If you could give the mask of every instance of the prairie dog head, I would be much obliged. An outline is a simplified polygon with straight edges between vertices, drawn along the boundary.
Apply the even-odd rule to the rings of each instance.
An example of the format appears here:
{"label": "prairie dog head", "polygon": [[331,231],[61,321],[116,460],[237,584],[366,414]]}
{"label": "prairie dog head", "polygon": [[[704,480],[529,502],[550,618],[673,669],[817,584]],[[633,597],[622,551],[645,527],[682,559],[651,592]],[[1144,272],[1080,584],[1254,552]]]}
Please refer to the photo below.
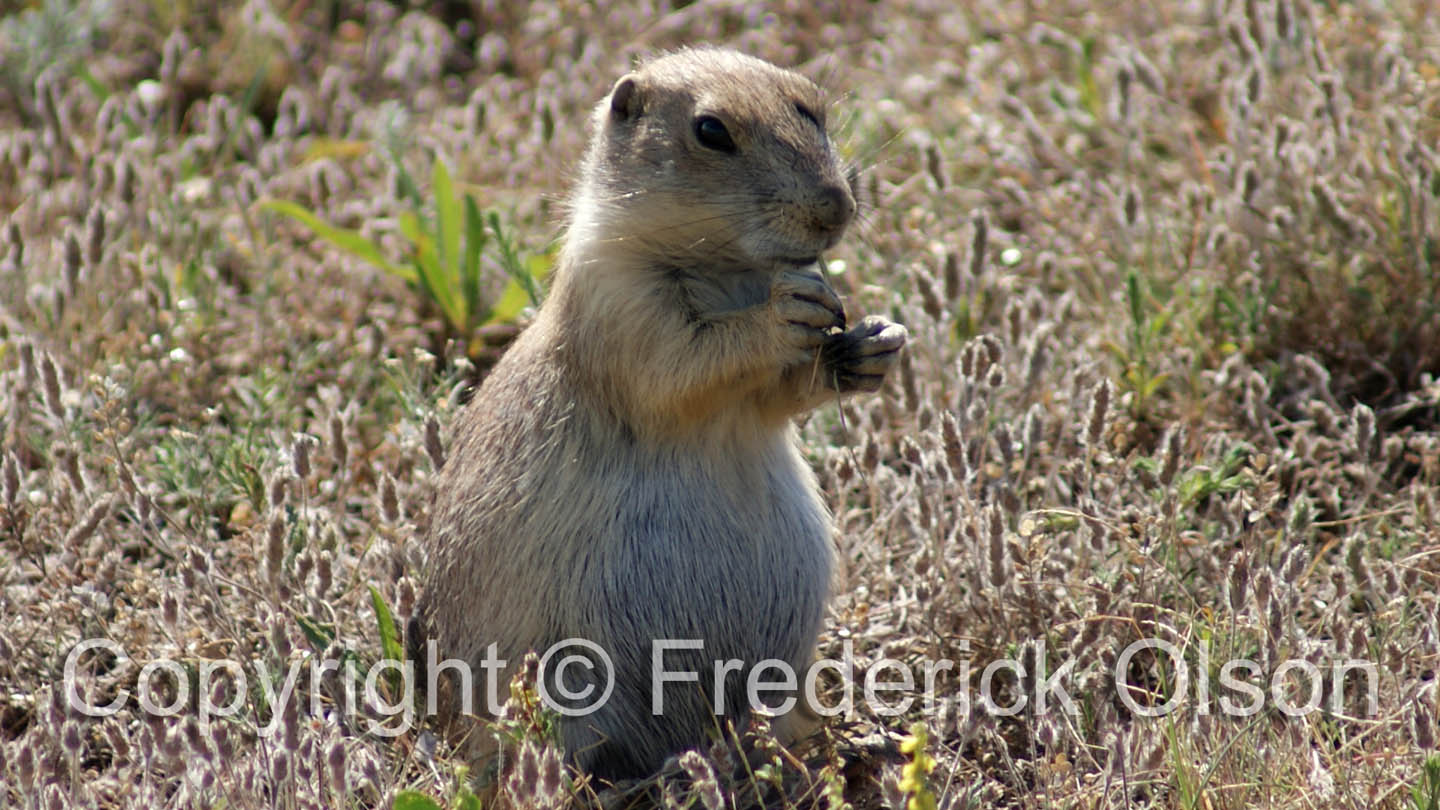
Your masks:
{"label": "prairie dog head", "polygon": [[839,240],[856,213],[854,189],[827,135],[825,101],[818,87],[801,75],[732,51],[706,48],[685,50],[655,58],[619,79],[594,114],[592,141],[574,206],[571,238],[604,240],[606,251],[618,249],[654,264],[701,265],[717,269],[749,270],[808,265]]}

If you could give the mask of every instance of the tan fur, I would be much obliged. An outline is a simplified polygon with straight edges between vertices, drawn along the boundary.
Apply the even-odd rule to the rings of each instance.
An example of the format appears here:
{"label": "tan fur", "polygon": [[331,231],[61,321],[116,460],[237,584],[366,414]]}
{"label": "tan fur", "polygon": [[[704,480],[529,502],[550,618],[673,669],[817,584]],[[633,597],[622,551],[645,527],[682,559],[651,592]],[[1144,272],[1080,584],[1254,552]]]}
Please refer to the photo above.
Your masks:
{"label": "tan fur", "polygon": [[[552,288],[534,323],[516,340],[458,419],[449,460],[440,476],[428,542],[429,572],[412,639],[434,637],[442,654],[478,665],[491,642],[513,670],[525,652],[576,636],[598,643],[615,663],[615,691],[599,712],[561,721],[562,742],[577,765],[608,779],[647,775],[672,754],[700,744],[725,721],[711,712],[711,661],[780,659],[803,674],[821,626],[832,562],[829,517],[795,441],[792,417],[848,392],[877,389],[905,340],[904,328],[872,317],[846,330],[843,309],[814,262],[841,237],[856,210],[851,184],[824,132],[824,100],[811,81],[731,50],[684,50],[655,59],[622,78],[599,108]],[[666,668],[701,670],[701,682],[666,688],[664,716],[651,715],[651,642],[656,639],[703,639],[703,652],[666,654]],[[712,149],[696,133],[702,116],[717,118],[735,149]],[[727,680],[729,719],[742,720],[744,673]]]}

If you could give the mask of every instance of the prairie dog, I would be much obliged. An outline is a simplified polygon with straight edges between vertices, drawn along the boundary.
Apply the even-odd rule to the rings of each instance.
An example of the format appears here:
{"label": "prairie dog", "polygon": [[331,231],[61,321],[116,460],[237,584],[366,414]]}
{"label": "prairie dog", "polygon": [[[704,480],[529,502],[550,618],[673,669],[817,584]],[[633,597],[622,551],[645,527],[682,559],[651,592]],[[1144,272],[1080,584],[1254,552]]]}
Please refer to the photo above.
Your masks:
{"label": "prairie dog", "polygon": [[[492,642],[511,674],[525,653],[575,637],[598,644],[613,664],[613,692],[600,709],[559,722],[566,754],[581,768],[607,780],[647,776],[673,754],[705,743],[710,732],[747,716],[746,673],[766,658],[786,662],[802,680],[822,624],[832,564],[830,517],[798,447],[792,417],[845,394],[878,389],[907,338],[904,327],[874,316],[847,327],[842,304],[816,267],[821,252],[837,244],[857,210],[852,183],[825,132],[825,103],[817,86],[799,75],[733,51],[707,48],[678,51],[646,62],[619,80],[597,109],[551,290],[533,322],[504,355],[456,421],[449,459],[438,478],[424,590],[410,639],[434,638],[442,655],[471,663],[476,712],[484,712],[481,660]],[[652,714],[652,664],[656,640],[699,640],[704,647],[664,653],[665,671],[698,671],[698,681],[666,684],[661,715]],[[725,714],[715,716],[714,661],[744,661],[720,688]],[[572,694],[604,679],[572,666],[563,682]]]}

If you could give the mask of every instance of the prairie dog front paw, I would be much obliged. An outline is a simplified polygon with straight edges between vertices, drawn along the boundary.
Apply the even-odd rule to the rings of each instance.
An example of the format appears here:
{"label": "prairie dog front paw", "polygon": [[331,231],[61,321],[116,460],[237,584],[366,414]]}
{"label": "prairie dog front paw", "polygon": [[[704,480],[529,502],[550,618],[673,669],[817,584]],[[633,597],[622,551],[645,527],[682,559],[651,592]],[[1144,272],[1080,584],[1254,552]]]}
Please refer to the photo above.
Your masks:
{"label": "prairie dog front paw", "polygon": [[822,357],[828,383],[841,393],[858,391],[875,392],[881,387],[885,375],[894,365],[908,337],[906,327],[882,317],[872,315],[864,318],[850,329],[829,335],[823,344]]}
{"label": "prairie dog front paw", "polygon": [[785,271],[778,274],[771,288],[771,304],[780,324],[785,341],[795,348],[808,351],[820,346],[846,324],[843,304],[816,268],[809,268],[805,270]]}

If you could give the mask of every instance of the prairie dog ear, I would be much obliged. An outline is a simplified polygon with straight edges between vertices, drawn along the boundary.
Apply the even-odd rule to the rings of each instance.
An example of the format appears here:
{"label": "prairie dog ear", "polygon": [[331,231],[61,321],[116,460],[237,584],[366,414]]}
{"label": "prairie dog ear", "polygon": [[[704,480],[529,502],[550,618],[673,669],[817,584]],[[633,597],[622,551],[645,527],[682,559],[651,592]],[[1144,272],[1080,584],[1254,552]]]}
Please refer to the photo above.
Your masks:
{"label": "prairie dog ear", "polygon": [[643,111],[636,77],[632,74],[627,74],[618,80],[610,94],[610,105],[612,116],[621,121],[628,121],[639,115]]}

